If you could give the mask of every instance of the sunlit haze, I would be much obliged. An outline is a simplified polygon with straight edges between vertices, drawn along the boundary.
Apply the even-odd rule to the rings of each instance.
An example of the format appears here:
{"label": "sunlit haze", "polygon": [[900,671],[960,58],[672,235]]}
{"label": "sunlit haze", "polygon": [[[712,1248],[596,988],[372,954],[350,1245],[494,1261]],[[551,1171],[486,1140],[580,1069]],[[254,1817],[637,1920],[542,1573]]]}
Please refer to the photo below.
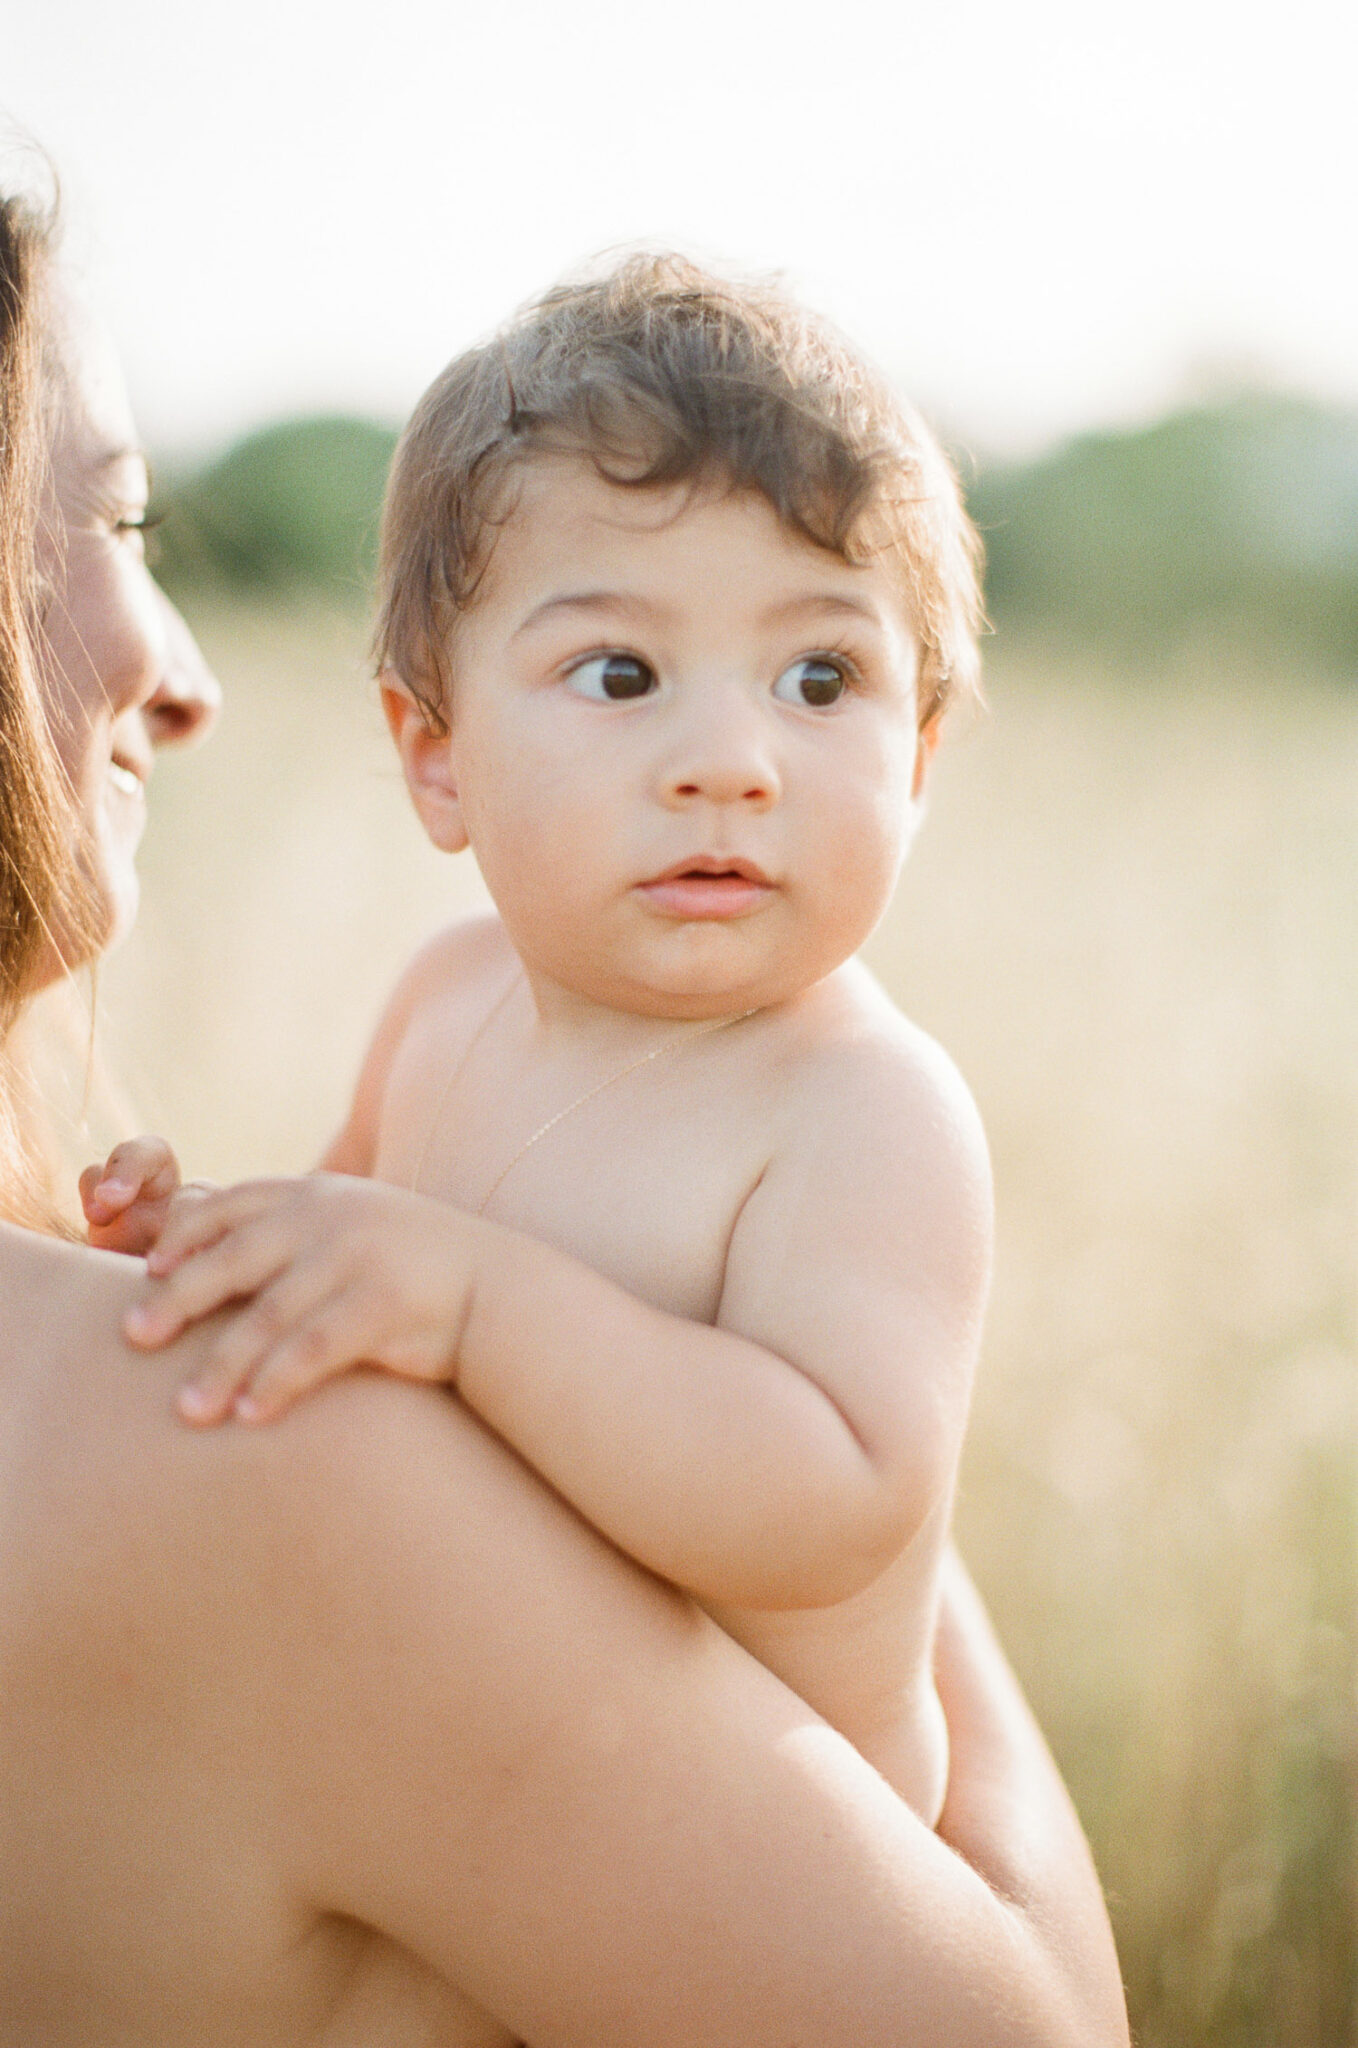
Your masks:
{"label": "sunlit haze", "polygon": [[634,0],[519,0],[511,7],[390,0],[386,6],[238,0],[228,9],[185,7],[180,0],[0,0],[0,111],[50,150],[65,185],[72,254],[91,274],[125,351],[142,426],[152,446],[202,450],[263,419],[324,407],[400,416],[442,361],[522,299],[595,250],[633,240],[670,242],[747,267],[778,270],[865,344],[948,429],[983,448],[1026,449],[1074,426],[1145,416],[1185,391],[1259,378],[1358,401],[1358,296],[1351,274],[1358,126],[1352,118],[1353,10],[1338,0],[1307,0],[1267,12],[1213,0],[1143,0],[1137,8],[1091,8],[1085,0],[840,1],[836,6],[697,0],[662,9]]}

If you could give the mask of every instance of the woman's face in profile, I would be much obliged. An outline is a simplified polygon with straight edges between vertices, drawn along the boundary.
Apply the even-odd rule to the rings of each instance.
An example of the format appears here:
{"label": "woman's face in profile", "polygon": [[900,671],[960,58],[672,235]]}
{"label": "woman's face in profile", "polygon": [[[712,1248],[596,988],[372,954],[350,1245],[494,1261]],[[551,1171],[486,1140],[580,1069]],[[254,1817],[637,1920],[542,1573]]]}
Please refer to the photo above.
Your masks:
{"label": "woman's face in profile", "polygon": [[106,335],[57,279],[53,288],[53,352],[59,368],[53,416],[49,495],[39,540],[38,565],[44,586],[42,677],[51,729],[76,802],[87,875],[93,887],[99,946],[108,944],[131,924],[139,901],[135,857],[145,820],[146,790],[156,746],[204,733],[220,702],[217,685],[183,622],[146,567],[143,530],[149,485],[116,355]]}

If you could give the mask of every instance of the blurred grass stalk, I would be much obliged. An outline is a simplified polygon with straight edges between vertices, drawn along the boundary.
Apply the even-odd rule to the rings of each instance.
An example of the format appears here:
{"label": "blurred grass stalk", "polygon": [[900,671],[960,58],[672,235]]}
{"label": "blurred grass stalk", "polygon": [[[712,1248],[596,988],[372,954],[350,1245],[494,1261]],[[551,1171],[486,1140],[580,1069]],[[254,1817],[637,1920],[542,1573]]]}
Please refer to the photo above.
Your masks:
{"label": "blurred grass stalk", "polygon": [[[1268,665],[1247,673],[1207,653],[1140,676],[1009,657],[992,662],[992,717],[943,751],[930,821],[870,958],[897,1000],[949,1046],[977,1092],[996,1156],[1000,1249],[991,1321],[959,1507],[960,1536],[1079,1803],[1110,1891],[1140,2048],[1339,2048],[1355,2039],[1354,1677],[1358,1198],[1358,692]],[[305,1167],[341,1115],[363,1043],[396,969],[428,929],[482,899],[475,872],[431,853],[409,815],[350,615],[220,605],[197,623],[229,692],[221,734],[200,758],[163,764],[144,859],[146,909],[138,932],[104,977],[105,1042],[150,1123],[174,1139],[191,1173],[221,1177]]]}

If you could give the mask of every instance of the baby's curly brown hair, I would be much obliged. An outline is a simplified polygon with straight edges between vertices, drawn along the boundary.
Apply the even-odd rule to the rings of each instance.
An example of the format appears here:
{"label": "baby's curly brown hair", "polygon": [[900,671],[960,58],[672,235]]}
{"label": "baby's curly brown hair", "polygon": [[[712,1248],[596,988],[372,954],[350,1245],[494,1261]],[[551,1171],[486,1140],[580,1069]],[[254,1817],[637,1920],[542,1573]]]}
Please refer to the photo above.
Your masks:
{"label": "baby's curly brown hair", "polygon": [[383,512],[375,660],[401,675],[437,728],[445,726],[452,679],[450,652],[459,615],[472,605],[499,526],[513,509],[505,488],[515,468],[545,453],[581,455],[610,481],[629,489],[709,482],[763,495],[791,530],[853,564],[885,559],[896,571],[920,648],[918,720],[931,727],[950,701],[979,701],[980,546],[948,460],[927,425],[841,337],[769,284],[725,281],[677,254],[630,254],[602,274],[564,283],[526,307],[498,335],[454,359],[421,398],[396,450]]}

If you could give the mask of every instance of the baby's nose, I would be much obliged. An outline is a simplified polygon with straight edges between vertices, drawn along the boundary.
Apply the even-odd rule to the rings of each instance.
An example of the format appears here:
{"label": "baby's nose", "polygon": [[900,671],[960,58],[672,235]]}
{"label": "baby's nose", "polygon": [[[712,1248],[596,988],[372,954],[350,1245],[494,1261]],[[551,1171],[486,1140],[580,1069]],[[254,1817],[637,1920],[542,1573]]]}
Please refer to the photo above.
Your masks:
{"label": "baby's nose", "polygon": [[206,736],[221,709],[221,690],[192,633],[175,606],[157,587],[156,596],[161,613],[164,638],[164,658],[158,684],[142,709],[153,745],[187,745]]}
{"label": "baby's nose", "polygon": [[662,800],[680,808],[701,801],[765,811],[777,803],[781,795],[781,779],[763,723],[741,708],[721,718],[705,721],[686,732],[663,766]]}

